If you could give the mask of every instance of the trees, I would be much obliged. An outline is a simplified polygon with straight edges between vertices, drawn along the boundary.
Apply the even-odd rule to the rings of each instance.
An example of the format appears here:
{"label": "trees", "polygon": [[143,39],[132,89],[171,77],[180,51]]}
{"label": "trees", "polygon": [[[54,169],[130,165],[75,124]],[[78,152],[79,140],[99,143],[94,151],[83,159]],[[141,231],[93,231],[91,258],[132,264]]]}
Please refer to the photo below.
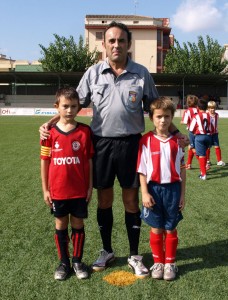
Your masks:
{"label": "trees", "polygon": [[82,36],[79,37],[79,41],[78,46],[75,42],[73,36],[68,39],[62,36],[61,38],[58,34],[54,34],[55,39],[54,43],[50,43],[49,47],[47,48],[40,44],[39,45],[42,50],[41,53],[44,57],[39,60],[42,64],[42,66],[45,71],[60,72],[75,72],[79,71],[83,72],[90,66],[98,62],[98,57],[99,53],[96,49],[90,53],[88,45],[83,45],[83,40]]}
{"label": "trees", "polygon": [[215,39],[215,41],[207,35],[206,38],[206,44],[204,41],[202,36],[198,36],[198,43],[192,43],[188,42],[183,44],[182,48],[177,40],[175,40],[175,44],[167,54],[165,59],[164,66],[164,73],[170,73],[199,74],[219,74],[225,68],[228,63],[228,61],[222,60],[225,50],[225,48],[221,47]]}

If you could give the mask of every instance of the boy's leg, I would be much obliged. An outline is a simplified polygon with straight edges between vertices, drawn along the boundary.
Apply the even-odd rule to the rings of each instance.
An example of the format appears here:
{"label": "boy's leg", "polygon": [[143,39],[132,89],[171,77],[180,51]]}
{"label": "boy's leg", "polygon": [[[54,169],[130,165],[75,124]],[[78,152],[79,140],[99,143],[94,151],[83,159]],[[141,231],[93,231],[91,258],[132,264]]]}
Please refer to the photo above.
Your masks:
{"label": "boy's leg", "polygon": [[177,247],[178,243],[178,239],[177,232],[176,230],[172,231],[168,231],[166,234],[165,245],[165,259],[164,274],[163,278],[166,280],[174,280],[176,276],[177,270],[177,268],[175,264]]}
{"label": "boy's leg", "polygon": [[154,259],[154,264],[151,268],[150,270],[152,271],[151,274],[152,278],[158,279],[162,279],[163,278],[164,268],[164,234],[163,229],[161,232],[161,230],[154,232],[155,230],[153,229],[151,229],[150,236],[150,246],[152,251],[153,261]]}
{"label": "boy's leg", "polygon": [[176,258],[176,254],[178,242],[177,230],[174,230],[174,231],[166,233],[165,244],[165,264],[170,263],[175,263]]}
{"label": "boy's leg", "polygon": [[217,162],[220,162],[222,160],[221,153],[221,148],[219,147],[215,147],[215,155],[216,153]]}
{"label": "boy's leg", "polygon": [[76,275],[78,279],[85,279],[89,276],[87,267],[82,261],[84,247],[85,235],[84,227],[84,223],[82,218],[77,218],[73,216],[71,216],[71,220],[72,232],[71,237],[73,245],[73,252],[72,265]]}
{"label": "boy's leg", "polygon": [[58,252],[58,256],[60,260],[60,263],[56,270],[55,269],[54,278],[57,280],[65,280],[68,275],[69,275],[70,271],[69,248],[68,250],[69,243],[68,228],[66,227],[68,224],[68,216],[67,216],[60,218],[56,218],[56,222],[55,241],[56,247]]}
{"label": "boy's leg", "polygon": [[68,249],[69,244],[68,227],[68,223],[69,217],[67,216],[59,218],[55,217],[56,222],[55,241],[56,247],[58,252],[58,256],[61,262],[62,263],[68,266],[70,265],[69,256],[69,247]]}
{"label": "boy's leg", "polygon": [[73,254],[72,261],[73,263],[77,263],[81,262],[83,255],[84,246],[85,236],[84,225],[82,228],[78,229],[72,227],[72,232],[71,237],[73,245]]}

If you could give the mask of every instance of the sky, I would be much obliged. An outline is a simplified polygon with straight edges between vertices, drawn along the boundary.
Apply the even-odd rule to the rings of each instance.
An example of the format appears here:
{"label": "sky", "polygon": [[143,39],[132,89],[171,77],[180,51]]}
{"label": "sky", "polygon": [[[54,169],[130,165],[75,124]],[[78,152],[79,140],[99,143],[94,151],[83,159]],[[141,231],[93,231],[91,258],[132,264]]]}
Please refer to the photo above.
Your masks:
{"label": "sky", "polygon": [[208,34],[213,40],[217,40],[220,45],[228,44],[228,0],[113,0],[111,1],[105,0],[0,0],[0,53],[14,60],[27,60],[31,62],[42,58],[40,44],[47,48],[54,40],[53,33],[68,38],[72,35],[77,44],[81,34],[84,38],[84,21],[86,15],[136,15],[159,18],[170,18],[170,22],[171,32],[181,45],[185,42],[197,42],[199,35],[205,38]]}

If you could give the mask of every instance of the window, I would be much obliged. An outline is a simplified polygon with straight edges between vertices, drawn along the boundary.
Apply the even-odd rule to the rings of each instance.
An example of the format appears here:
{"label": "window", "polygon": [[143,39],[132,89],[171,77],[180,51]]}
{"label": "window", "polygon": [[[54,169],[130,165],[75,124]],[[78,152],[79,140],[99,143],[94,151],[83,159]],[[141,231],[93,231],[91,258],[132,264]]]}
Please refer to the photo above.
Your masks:
{"label": "window", "polygon": [[103,32],[96,32],[96,40],[102,40],[103,38]]}
{"label": "window", "polygon": [[157,64],[158,68],[160,66],[162,66],[162,51],[158,50],[157,53]]}
{"label": "window", "polygon": [[162,46],[162,31],[161,30],[157,30],[157,46],[160,47]]}

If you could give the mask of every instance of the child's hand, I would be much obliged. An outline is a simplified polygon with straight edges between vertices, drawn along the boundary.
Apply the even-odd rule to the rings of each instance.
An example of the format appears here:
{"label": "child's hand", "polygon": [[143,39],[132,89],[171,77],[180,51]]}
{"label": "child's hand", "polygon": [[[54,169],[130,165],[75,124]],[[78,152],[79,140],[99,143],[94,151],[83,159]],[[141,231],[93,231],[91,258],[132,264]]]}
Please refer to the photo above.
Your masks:
{"label": "child's hand", "polygon": [[49,130],[48,132],[50,125],[49,127],[49,123],[45,123],[39,127],[40,139],[43,140],[47,139],[50,135]]}
{"label": "child's hand", "polygon": [[185,198],[181,196],[179,206],[179,211],[183,211],[185,206]]}
{"label": "child's hand", "polygon": [[178,137],[178,143],[181,148],[184,148],[190,144],[190,141],[188,136],[179,132],[176,136]]}
{"label": "child's hand", "polygon": [[47,192],[44,192],[44,200],[47,206],[50,206],[48,207],[52,208],[52,201],[50,196],[50,192],[49,191],[45,191]]}
{"label": "child's hand", "polygon": [[88,202],[89,203],[91,199],[92,195],[93,188],[92,187],[88,189],[87,193],[86,202]]}
{"label": "child's hand", "polygon": [[152,196],[148,193],[144,193],[143,195],[142,193],[142,202],[144,207],[148,208],[152,208],[155,204],[155,202]]}

